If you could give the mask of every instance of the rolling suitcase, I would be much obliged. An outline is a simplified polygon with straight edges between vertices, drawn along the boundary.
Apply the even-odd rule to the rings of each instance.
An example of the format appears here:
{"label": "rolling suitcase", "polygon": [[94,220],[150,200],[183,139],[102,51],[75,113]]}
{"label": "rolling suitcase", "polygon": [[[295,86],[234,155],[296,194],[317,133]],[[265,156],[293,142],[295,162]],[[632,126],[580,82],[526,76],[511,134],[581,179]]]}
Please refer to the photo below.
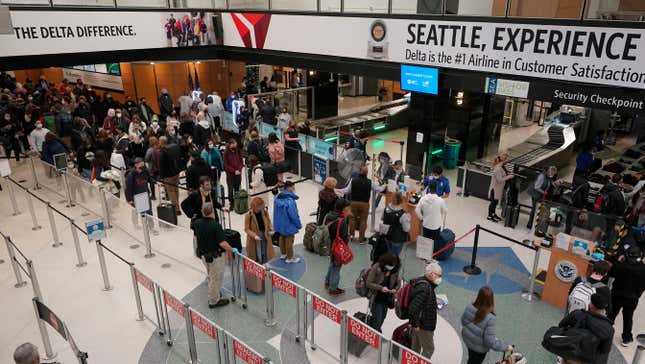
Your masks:
{"label": "rolling suitcase", "polygon": [[[348,341],[347,345],[349,353],[354,356],[360,358],[365,349],[368,345],[367,343],[356,336],[348,332]],[[353,316],[355,319],[364,323],[369,323],[369,315],[365,313],[360,312],[356,312]]]}
{"label": "rolling suitcase", "polygon": [[[408,321],[396,328],[393,332],[392,337],[392,341],[397,343],[406,348],[411,348],[412,341],[411,332],[412,329]],[[393,358],[398,359],[399,350],[399,346],[393,346],[392,350],[393,352]]]}
{"label": "rolling suitcase", "polygon": [[518,222],[519,217],[520,207],[519,205],[513,206],[508,206],[508,205],[503,208],[504,214],[503,212],[504,220],[504,226],[507,227],[515,228]]}
{"label": "rolling suitcase", "polygon": [[[448,244],[454,241],[455,235],[453,231],[449,229],[443,229],[439,234],[439,238],[435,240],[434,251],[438,251]],[[455,249],[453,244],[451,247],[443,251],[434,257],[435,259],[440,261],[448,259],[451,256]]]}
{"label": "rolling suitcase", "polygon": [[232,248],[236,248],[240,254],[242,251],[241,236],[238,231],[231,229],[231,224],[230,211],[228,211],[228,218],[229,222],[228,224],[228,228],[226,228],[226,220],[222,226],[224,229],[224,233],[226,240]]}
{"label": "rolling suitcase", "polygon": [[[245,286],[247,290],[254,293],[259,294],[264,292],[264,281],[244,270]],[[260,239],[262,240],[256,244],[256,262],[260,264],[264,264],[267,260],[266,255],[266,251],[262,251],[261,247],[265,243],[264,239]]]}
{"label": "rolling suitcase", "polygon": [[174,205],[168,202],[161,202],[157,207],[157,217],[161,220],[169,224],[177,225],[177,219],[176,210]]}

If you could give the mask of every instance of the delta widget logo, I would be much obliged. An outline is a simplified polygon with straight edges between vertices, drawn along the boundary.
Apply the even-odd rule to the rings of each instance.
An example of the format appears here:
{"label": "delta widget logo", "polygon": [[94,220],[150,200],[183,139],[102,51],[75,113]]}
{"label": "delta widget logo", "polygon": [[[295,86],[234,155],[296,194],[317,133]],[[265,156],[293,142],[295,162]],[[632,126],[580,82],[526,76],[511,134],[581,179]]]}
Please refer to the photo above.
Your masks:
{"label": "delta widget logo", "polygon": [[231,16],[234,23],[244,45],[247,48],[263,49],[267,35],[271,17],[271,14],[247,13],[231,13]]}

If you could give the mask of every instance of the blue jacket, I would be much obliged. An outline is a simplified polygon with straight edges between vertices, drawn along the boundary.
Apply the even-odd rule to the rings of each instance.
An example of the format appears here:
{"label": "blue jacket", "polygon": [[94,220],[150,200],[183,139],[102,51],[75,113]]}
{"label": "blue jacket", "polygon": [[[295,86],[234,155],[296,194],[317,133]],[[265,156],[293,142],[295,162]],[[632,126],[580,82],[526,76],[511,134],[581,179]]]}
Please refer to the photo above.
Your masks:
{"label": "blue jacket", "polygon": [[221,154],[217,148],[218,147],[212,147],[209,152],[204,148],[200,154],[202,158],[207,162],[210,167],[216,167],[219,171],[223,171],[224,167],[223,160]]}
{"label": "blue jacket", "polygon": [[302,227],[297,208],[296,201],[299,197],[294,193],[288,190],[284,190],[276,196],[274,203],[274,210],[273,214],[274,224],[273,224],[275,231],[285,236],[295,235]]}

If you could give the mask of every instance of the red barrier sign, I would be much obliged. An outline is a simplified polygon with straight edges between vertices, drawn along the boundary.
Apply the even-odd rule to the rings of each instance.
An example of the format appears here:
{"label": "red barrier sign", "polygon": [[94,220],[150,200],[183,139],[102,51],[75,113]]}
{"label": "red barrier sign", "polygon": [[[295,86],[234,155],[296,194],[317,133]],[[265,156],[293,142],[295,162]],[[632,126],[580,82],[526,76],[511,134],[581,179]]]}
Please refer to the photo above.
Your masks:
{"label": "red barrier sign", "polygon": [[339,309],[335,307],[331,304],[324,300],[316,296],[313,296],[313,306],[315,311],[320,313],[335,322],[340,324],[341,318],[341,313]]}
{"label": "red barrier sign", "polygon": [[263,364],[263,358],[258,355],[244,344],[236,340],[235,339],[233,343],[234,349],[234,354],[238,357],[245,362],[249,364]]}
{"label": "red barrier sign", "polygon": [[143,286],[147,288],[151,293],[153,289],[153,284],[151,279],[150,279],[141,272],[135,268],[134,268],[136,280]]}
{"label": "red barrier sign", "polygon": [[296,285],[283,278],[278,276],[274,274],[272,274],[272,286],[277,288],[287,294],[295,298],[296,296]]}
{"label": "red barrier sign", "polygon": [[215,340],[217,339],[217,331],[214,325],[203,317],[198,313],[196,311],[190,310],[191,320],[193,326],[197,328],[205,334]]}
{"label": "red barrier sign", "polygon": [[254,263],[246,259],[243,260],[243,265],[244,271],[245,271],[263,281],[265,280],[265,270],[263,266]]}
{"label": "red barrier sign", "polygon": [[417,354],[406,349],[402,349],[403,353],[402,359],[401,360],[401,364],[431,364],[430,362],[423,359]]}
{"label": "red barrier sign", "polygon": [[351,317],[348,317],[348,331],[366,343],[378,349],[379,345],[379,341],[378,336],[374,331],[369,329],[365,324]]}
{"label": "red barrier sign", "polygon": [[173,296],[164,290],[164,302],[176,312],[183,318],[185,314],[184,310],[184,306],[182,302],[181,302]]}

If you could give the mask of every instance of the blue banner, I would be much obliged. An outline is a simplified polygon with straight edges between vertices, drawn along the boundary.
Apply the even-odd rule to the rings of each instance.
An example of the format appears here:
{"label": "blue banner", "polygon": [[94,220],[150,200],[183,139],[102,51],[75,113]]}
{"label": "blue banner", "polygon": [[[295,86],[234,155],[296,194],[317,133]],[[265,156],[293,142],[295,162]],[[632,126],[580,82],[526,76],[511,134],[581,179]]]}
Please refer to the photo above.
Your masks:
{"label": "blue banner", "polygon": [[270,124],[261,122],[259,123],[258,124],[258,130],[260,135],[264,137],[268,137],[268,135],[272,132],[276,134],[281,141],[284,142],[283,137],[283,131],[280,129]]}
{"label": "blue banner", "polygon": [[326,142],[322,140],[312,137],[307,137],[307,152],[314,155],[327,160],[333,160],[334,156],[334,144]]}
{"label": "blue banner", "polygon": [[328,170],[327,165],[328,161],[322,158],[316,157],[318,156],[313,156],[312,160],[313,168],[313,179],[316,183],[321,184],[325,181],[328,176]]}

